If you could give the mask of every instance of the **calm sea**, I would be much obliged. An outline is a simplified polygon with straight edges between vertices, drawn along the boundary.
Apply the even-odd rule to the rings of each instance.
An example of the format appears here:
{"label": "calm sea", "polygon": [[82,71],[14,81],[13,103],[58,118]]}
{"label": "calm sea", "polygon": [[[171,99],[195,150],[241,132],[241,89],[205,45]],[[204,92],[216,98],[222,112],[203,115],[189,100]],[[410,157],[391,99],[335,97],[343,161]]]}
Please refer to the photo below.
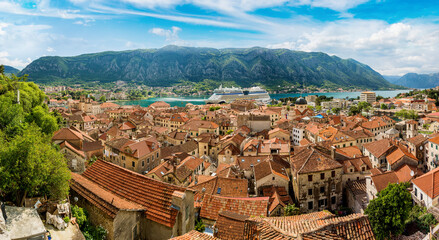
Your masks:
{"label": "calm sea", "polygon": [[[184,106],[188,103],[191,103],[195,105],[201,105],[205,104],[205,100],[210,96],[190,96],[186,97],[171,97],[153,98],[142,100],[122,101],[118,101],[115,103],[122,105],[139,105],[143,107],[147,107],[154,102],[159,101],[164,101],[168,103],[172,106]],[[342,98],[355,98],[359,96],[361,92],[330,92],[326,93],[306,93],[302,94],[298,93],[278,94],[270,94],[271,99],[277,99],[289,97],[295,97],[311,95],[326,95],[327,97]],[[390,97],[395,97],[399,93],[405,93],[411,90],[395,90],[393,91],[375,91],[377,96]]]}

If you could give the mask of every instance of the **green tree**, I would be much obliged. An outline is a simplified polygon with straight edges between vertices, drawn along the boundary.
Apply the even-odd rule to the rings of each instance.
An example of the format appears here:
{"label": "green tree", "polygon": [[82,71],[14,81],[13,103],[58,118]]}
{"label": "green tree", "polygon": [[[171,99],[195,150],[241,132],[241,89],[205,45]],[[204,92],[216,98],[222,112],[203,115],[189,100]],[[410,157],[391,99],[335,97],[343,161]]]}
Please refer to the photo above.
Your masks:
{"label": "green tree", "polygon": [[13,136],[21,133],[21,132],[29,123],[36,123],[42,130],[45,134],[50,134],[58,129],[56,118],[49,113],[47,106],[44,102],[45,96],[43,92],[39,89],[37,85],[31,82],[26,82],[26,76],[20,77],[16,77],[15,75],[7,76],[0,73],[0,129],[9,136]]}
{"label": "green tree", "polygon": [[7,196],[21,206],[24,202],[24,198],[29,197],[46,195],[55,199],[63,199],[68,195],[70,174],[65,157],[53,147],[48,136],[44,135],[36,125],[32,124],[25,128],[21,134],[11,138],[2,133],[0,136],[0,167],[2,168],[0,172],[0,190]]}
{"label": "green tree", "polygon": [[300,213],[300,209],[293,204],[289,204],[284,207],[284,216],[288,216],[297,215]]}
{"label": "green tree", "polygon": [[229,129],[226,133],[226,135],[229,135],[233,133],[234,131],[231,129]]}
{"label": "green tree", "polygon": [[386,104],[382,103],[380,106],[381,109],[388,109],[388,108]]}
{"label": "green tree", "polygon": [[403,109],[401,110],[396,112],[395,115],[396,116],[403,119],[414,119],[414,120],[418,119],[418,113],[414,110],[409,110]]}
{"label": "green tree", "polygon": [[331,111],[335,114],[339,114],[341,110],[341,108],[332,108]]}
{"label": "green tree", "polygon": [[205,230],[205,225],[201,219],[197,221],[196,222],[194,229],[197,231],[202,232],[206,231]]}
{"label": "green tree", "polygon": [[372,105],[368,102],[362,101],[364,102],[359,102],[358,104],[358,108],[360,111],[361,112],[362,110],[367,108],[371,106]]}
{"label": "green tree", "polygon": [[361,112],[357,106],[351,106],[349,109],[349,114],[350,116],[359,114]]}
{"label": "green tree", "polygon": [[407,219],[408,219],[410,211],[412,207],[412,201],[411,196],[407,188],[409,187],[409,183],[402,183],[398,184],[394,183],[388,185],[386,188],[379,192],[376,199],[371,200],[365,212],[369,217],[372,227],[377,239],[389,239],[399,235],[404,231]]}
{"label": "green tree", "polygon": [[101,102],[106,102],[106,96],[104,95],[102,95],[99,100]]}

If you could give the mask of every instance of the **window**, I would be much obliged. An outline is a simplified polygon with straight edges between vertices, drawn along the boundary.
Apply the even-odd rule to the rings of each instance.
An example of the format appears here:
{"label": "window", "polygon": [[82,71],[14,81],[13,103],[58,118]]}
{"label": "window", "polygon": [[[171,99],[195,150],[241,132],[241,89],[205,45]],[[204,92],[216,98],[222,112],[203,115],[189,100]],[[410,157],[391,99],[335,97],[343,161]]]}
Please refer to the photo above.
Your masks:
{"label": "window", "polygon": [[332,196],[334,197],[331,197],[331,204],[336,204],[336,196]]}
{"label": "window", "polygon": [[125,156],[122,155],[122,160],[125,160]]}
{"label": "window", "polygon": [[159,153],[157,151],[156,156],[158,159],[159,157]]}
{"label": "window", "polygon": [[313,189],[309,188],[311,189],[308,189],[308,195],[312,195],[313,193]]}
{"label": "window", "polygon": [[365,171],[365,167],[363,165],[362,169],[363,173]]}
{"label": "window", "polygon": [[312,175],[308,175],[308,181],[311,182],[313,181]]}
{"label": "window", "polygon": [[220,194],[221,193],[221,189],[220,186],[217,190],[217,194]]}
{"label": "window", "polygon": [[415,188],[415,195],[417,198],[417,188]]}
{"label": "window", "polygon": [[145,165],[145,161],[142,161],[142,167],[146,166]]}
{"label": "window", "polygon": [[334,191],[335,191],[336,187],[336,185],[334,184],[331,185],[331,190]]}
{"label": "window", "polygon": [[309,210],[313,210],[313,202],[311,201],[309,202],[308,203],[308,208]]}
{"label": "window", "polygon": [[275,177],[272,177],[273,182],[275,179]]}
{"label": "window", "polygon": [[423,194],[421,192],[420,197],[421,202],[423,199]]}
{"label": "window", "polygon": [[335,171],[332,171],[331,174],[332,177],[335,177]]}
{"label": "window", "polygon": [[320,193],[324,193],[325,191],[325,187],[321,186],[323,187],[320,187]]}
{"label": "window", "polygon": [[132,162],[132,167],[135,167],[135,162]]}
{"label": "window", "polygon": [[151,162],[150,161],[150,158],[147,158],[147,163]]}
{"label": "window", "polygon": [[319,207],[322,207],[327,206],[327,199],[320,199],[319,202]]}
{"label": "window", "polygon": [[325,173],[321,173],[320,176],[321,180],[325,179]]}

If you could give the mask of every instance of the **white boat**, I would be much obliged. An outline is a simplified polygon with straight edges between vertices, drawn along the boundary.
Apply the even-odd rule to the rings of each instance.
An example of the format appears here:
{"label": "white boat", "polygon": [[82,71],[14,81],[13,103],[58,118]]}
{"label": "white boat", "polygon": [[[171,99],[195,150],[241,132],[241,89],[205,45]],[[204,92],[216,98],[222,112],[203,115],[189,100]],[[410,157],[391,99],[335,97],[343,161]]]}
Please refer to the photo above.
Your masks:
{"label": "white boat", "polygon": [[235,100],[255,100],[260,102],[267,103],[271,100],[269,95],[267,91],[258,86],[254,87],[248,88],[243,89],[235,87],[229,88],[223,88],[222,85],[220,87],[214,90],[214,94],[206,100],[206,103],[229,103]]}

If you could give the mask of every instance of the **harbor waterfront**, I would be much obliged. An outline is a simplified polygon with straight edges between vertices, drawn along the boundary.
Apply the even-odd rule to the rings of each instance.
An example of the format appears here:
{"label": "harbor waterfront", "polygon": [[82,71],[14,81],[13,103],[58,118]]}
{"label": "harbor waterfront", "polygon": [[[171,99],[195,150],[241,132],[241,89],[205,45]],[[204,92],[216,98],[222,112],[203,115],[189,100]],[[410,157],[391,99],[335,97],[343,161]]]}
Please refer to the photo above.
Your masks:
{"label": "harbor waterfront", "polygon": [[[118,101],[114,102],[120,105],[138,105],[142,107],[146,107],[153,103],[157,101],[163,101],[168,103],[172,106],[182,107],[189,103],[196,105],[201,105],[205,104],[205,100],[207,100],[210,96],[183,96],[179,97],[162,97],[139,100]],[[271,99],[276,99],[291,97],[296,97],[312,95],[317,95],[319,96],[324,95],[328,97],[341,98],[356,98],[360,96],[361,92],[328,92],[326,93],[296,93],[274,94],[270,94]],[[411,90],[393,90],[391,91],[374,91],[376,94],[376,96],[389,97],[394,97],[400,93],[406,93]]]}

